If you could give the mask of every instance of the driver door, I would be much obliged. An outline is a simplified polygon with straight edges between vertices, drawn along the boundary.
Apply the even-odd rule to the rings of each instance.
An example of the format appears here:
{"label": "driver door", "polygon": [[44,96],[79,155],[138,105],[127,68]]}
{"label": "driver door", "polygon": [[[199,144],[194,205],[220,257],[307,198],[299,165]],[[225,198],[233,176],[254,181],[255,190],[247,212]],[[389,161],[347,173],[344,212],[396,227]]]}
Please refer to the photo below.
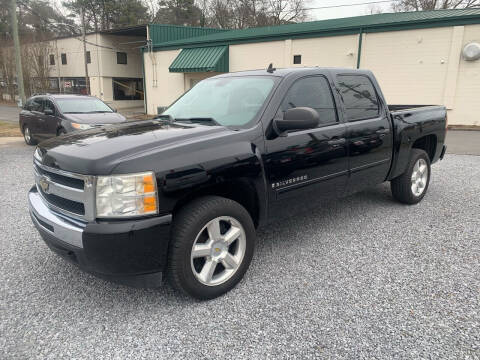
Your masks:
{"label": "driver door", "polygon": [[310,207],[316,207],[326,199],[342,195],[346,187],[348,170],[346,132],[346,125],[340,123],[331,86],[329,80],[323,75],[302,77],[293,83],[286,94],[275,117],[282,118],[285,111],[295,107],[311,107],[319,113],[320,122],[317,128],[313,129],[288,132],[285,136],[279,136],[272,140],[266,140],[266,154],[264,158],[270,207],[269,215],[270,219],[282,218]]}

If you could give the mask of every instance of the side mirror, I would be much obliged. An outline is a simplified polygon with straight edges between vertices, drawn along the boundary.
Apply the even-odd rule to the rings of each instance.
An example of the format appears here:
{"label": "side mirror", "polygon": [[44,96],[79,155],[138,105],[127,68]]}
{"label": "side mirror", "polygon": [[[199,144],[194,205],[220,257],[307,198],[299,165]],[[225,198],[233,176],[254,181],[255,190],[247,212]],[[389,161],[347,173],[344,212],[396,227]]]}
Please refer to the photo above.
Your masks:
{"label": "side mirror", "polygon": [[273,123],[274,128],[279,135],[287,131],[312,129],[317,127],[319,123],[319,117],[318,113],[314,109],[306,107],[298,107],[287,110],[284,114],[283,119],[275,119]]}
{"label": "side mirror", "polygon": [[54,111],[51,109],[45,109],[44,112],[45,115],[54,115]]}

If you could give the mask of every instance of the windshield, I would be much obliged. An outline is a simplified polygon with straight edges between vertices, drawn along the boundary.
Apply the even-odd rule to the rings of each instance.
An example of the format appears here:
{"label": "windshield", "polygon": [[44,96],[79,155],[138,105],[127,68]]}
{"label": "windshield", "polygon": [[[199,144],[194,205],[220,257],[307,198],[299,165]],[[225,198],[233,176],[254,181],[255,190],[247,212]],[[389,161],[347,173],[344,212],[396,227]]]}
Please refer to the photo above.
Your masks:
{"label": "windshield", "polygon": [[77,98],[64,98],[66,99],[58,98],[56,100],[57,104],[61,112],[65,114],[72,113],[96,113],[113,112],[111,108],[107,106],[104,102],[96,98],[79,97]]}
{"label": "windshield", "polygon": [[207,79],[200,82],[168,108],[162,115],[170,115],[177,121],[193,119],[197,121],[205,120],[207,124],[217,123],[224,126],[241,126],[250,122],[258,113],[272,89],[275,82],[274,77],[264,76],[245,76],[243,77],[232,77]]}

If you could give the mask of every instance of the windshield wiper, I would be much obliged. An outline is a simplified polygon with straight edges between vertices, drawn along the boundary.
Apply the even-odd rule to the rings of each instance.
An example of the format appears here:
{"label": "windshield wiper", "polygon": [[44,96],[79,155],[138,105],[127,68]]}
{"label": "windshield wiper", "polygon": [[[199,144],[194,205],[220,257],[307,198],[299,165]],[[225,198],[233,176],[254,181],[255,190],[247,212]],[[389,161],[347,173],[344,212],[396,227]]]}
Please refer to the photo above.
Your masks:
{"label": "windshield wiper", "polygon": [[199,123],[209,123],[212,125],[220,126],[220,124],[212,118],[210,117],[192,117],[190,118],[175,118],[174,121],[182,122]]}
{"label": "windshield wiper", "polygon": [[90,111],[88,112],[84,112],[87,113],[109,113],[112,111]]}

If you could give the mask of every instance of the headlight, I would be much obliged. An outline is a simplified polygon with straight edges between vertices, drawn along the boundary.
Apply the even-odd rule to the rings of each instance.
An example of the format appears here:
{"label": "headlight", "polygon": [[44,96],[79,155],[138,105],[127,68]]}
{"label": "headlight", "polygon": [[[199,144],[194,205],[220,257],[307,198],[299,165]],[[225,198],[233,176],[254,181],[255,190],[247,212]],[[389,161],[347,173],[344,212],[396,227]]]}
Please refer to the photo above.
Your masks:
{"label": "headlight", "polygon": [[73,128],[80,130],[84,130],[92,128],[92,126],[88,124],[84,124],[76,123],[72,122],[71,124]]}
{"label": "headlight", "polygon": [[97,177],[96,196],[96,214],[98,218],[127,217],[154,214],[158,213],[157,198],[157,192],[155,176],[153,172],[140,173],[124,175],[102,176]]}

